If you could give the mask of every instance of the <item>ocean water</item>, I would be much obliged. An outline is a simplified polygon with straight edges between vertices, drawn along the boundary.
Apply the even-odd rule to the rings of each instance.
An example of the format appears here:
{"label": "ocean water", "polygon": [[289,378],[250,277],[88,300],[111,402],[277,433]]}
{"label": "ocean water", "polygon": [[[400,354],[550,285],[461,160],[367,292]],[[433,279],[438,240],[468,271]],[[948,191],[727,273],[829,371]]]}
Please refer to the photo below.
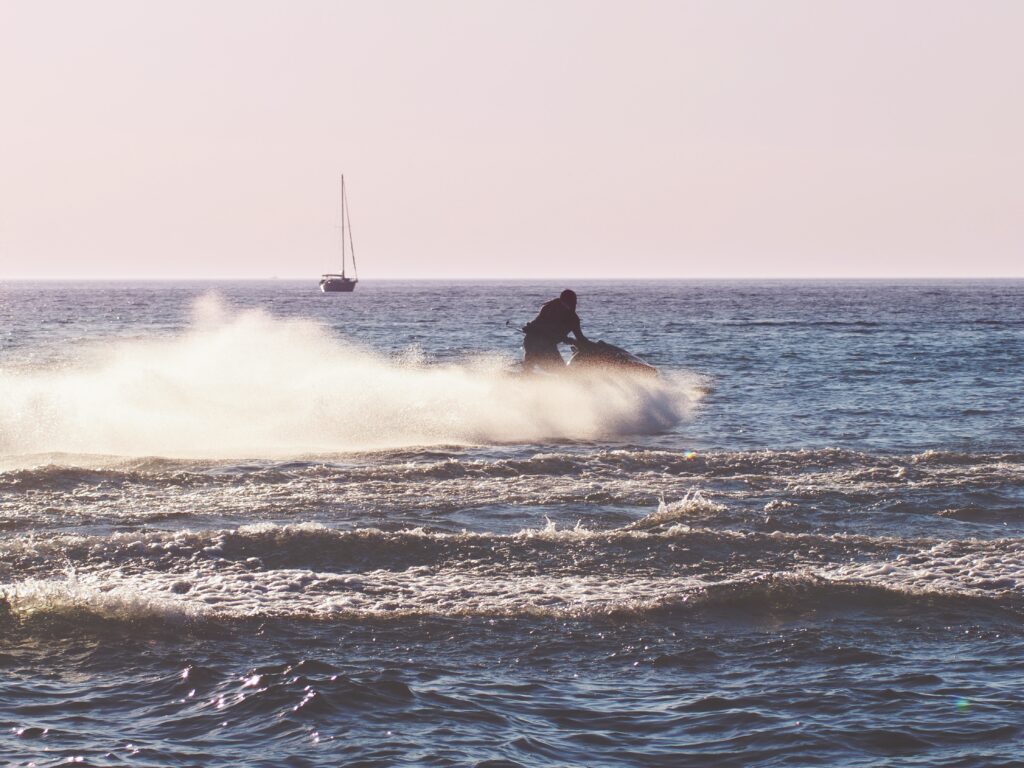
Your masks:
{"label": "ocean water", "polygon": [[320,295],[314,282],[0,284],[0,763],[27,766],[394,766],[1011,766],[1024,758],[1024,282],[578,282],[579,309],[587,335],[623,346],[660,368],[657,380],[516,375],[520,325],[565,284],[519,282],[365,282],[352,295]]}

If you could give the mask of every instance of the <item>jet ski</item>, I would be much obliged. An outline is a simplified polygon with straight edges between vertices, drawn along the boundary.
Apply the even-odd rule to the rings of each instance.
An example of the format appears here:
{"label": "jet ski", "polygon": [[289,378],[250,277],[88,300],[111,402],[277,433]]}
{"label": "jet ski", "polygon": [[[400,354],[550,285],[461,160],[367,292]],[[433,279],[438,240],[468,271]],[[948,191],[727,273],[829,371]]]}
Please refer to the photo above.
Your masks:
{"label": "jet ski", "polygon": [[649,376],[658,375],[655,368],[624,349],[603,341],[575,340],[571,347],[572,353],[567,366],[570,371],[603,372],[619,372]]}

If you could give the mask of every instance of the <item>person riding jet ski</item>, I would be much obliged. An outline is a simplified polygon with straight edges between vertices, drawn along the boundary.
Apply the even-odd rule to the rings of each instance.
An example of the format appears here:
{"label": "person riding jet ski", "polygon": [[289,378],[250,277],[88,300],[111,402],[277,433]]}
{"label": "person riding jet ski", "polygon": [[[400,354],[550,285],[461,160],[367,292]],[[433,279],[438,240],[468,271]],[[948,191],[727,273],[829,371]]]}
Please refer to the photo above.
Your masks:
{"label": "person riding jet ski", "polygon": [[536,368],[544,370],[565,370],[565,362],[558,349],[558,343],[571,343],[567,336],[571,332],[579,344],[588,342],[580,328],[580,319],[576,313],[577,297],[574,291],[566,289],[557,298],[543,304],[536,318],[524,326],[524,369],[528,371]]}

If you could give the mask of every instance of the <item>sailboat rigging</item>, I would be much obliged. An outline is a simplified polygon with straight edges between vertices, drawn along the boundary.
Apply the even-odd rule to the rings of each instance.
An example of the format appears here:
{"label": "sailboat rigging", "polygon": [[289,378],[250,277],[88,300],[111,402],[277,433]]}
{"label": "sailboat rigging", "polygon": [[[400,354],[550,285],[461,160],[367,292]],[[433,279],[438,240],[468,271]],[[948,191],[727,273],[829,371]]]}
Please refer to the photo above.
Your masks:
{"label": "sailboat rigging", "polygon": [[[358,279],[350,215],[348,205],[344,175],[342,173],[341,178],[341,236],[342,258],[342,270],[340,274],[324,274],[319,284],[320,290],[325,293],[330,292],[353,292]],[[347,277],[346,272],[346,223],[348,231],[348,249],[351,254],[354,277]]]}

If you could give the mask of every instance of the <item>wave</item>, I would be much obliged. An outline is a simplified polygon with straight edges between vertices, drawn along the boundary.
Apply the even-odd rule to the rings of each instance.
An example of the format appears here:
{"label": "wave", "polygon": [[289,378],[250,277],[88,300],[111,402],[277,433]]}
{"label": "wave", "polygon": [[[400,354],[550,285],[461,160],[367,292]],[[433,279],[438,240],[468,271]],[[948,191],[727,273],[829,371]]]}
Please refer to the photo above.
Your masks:
{"label": "wave", "polygon": [[874,454],[838,448],[816,449],[694,452],[635,448],[537,452],[531,455],[488,459],[460,454],[458,446],[446,451],[422,450],[379,451],[365,458],[354,452],[335,458],[326,455],[240,465],[229,462],[146,457],[133,459],[120,456],[46,454],[34,456],[34,465],[0,470],[0,491],[20,492],[40,490],[68,491],[81,486],[123,487],[131,484],[188,488],[205,486],[270,485],[305,479],[344,482],[388,481],[396,483],[536,477],[555,477],[605,473],[626,476],[662,475],[714,479],[742,478],[751,475],[806,477],[823,473],[844,473],[845,479],[899,482],[956,478],[958,485],[994,483],[1024,480],[1024,454],[1001,452],[959,452],[930,450],[914,454]]}
{"label": "wave", "polygon": [[772,610],[868,609],[922,601],[928,605],[977,605],[1020,612],[1024,607],[1024,543],[1019,540],[914,541],[858,536],[717,531],[679,524],[666,504],[659,512],[668,526],[658,531],[558,529],[553,525],[511,534],[361,530],[341,531],[315,526],[249,526],[234,530],[15,541],[6,545],[1,559],[12,567],[0,592],[0,606],[8,623],[21,624],[47,618],[183,623],[291,619],[329,621],[478,617],[535,618],[641,617],[664,611],[727,611],[742,617],[756,604]]}
{"label": "wave", "polygon": [[[297,521],[404,528],[422,525],[449,530],[498,524],[505,531],[514,510],[525,521],[545,511],[564,523],[572,513],[605,526],[633,523],[640,530],[680,523],[753,530],[886,532],[913,518],[925,524],[916,535],[960,536],[958,528],[983,537],[1002,537],[1020,530],[1024,484],[1024,456],[1009,453],[876,455],[836,449],[700,453],[623,447],[615,450],[575,447],[535,453],[516,447],[482,453],[475,450],[409,450],[252,463],[145,458],[108,460],[101,466],[57,464],[0,472],[0,529],[11,531],[71,531],[80,526],[114,529],[156,524],[165,527],[224,527],[233,523]],[[647,516],[660,497],[670,499],[664,519]]]}
{"label": "wave", "polygon": [[668,524],[675,524],[685,521],[691,521],[698,517],[717,514],[726,511],[726,506],[708,499],[698,490],[692,490],[681,501],[667,504],[662,500],[657,511],[627,526],[627,530],[638,530],[649,529]]}
{"label": "wave", "polygon": [[312,321],[277,319],[257,310],[231,314],[210,296],[198,303],[191,330],[177,337],[111,341],[84,351],[77,365],[27,370],[0,368],[0,455],[8,466],[30,462],[33,455],[52,453],[95,455],[227,458],[335,453],[431,445],[463,445],[587,439],[662,431],[684,418],[701,394],[695,380],[679,374],[653,380],[630,377],[530,377],[509,375],[506,361],[486,356],[457,364],[429,364],[411,353],[400,359],[388,358],[340,339]]}
{"label": "wave", "polygon": [[935,543],[931,540],[910,540],[842,534],[790,533],[763,533],[712,529],[696,525],[714,505],[697,493],[681,502],[660,505],[657,510],[634,524],[606,530],[588,528],[581,523],[572,528],[558,528],[551,520],[543,527],[505,534],[484,532],[427,530],[423,528],[387,531],[376,528],[337,529],[314,523],[245,525],[234,529],[166,532],[124,532],[103,536],[58,535],[15,538],[0,544],[0,562],[7,575],[33,574],[115,568],[127,571],[183,572],[194,568],[315,570],[342,573],[407,569],[421,566],[456,568],[466,566],[510,567],[525,566],[562,570],[592,567],[596,570],[622,569],[641,564],[646,571],[678,572],[681,567],[699,565],[707,575],[718,565],[742,563],[785,569],[798,557],[801,562],[848,559],[852,553],[877,555]]}
{"label": "wave", "polygon": [[[277,622],[358,623],[479,619],[634,622],[655,619],[720,620],[753,622],[854,612],[884,615],[893,610],[922,620],[932,611],[947,618],[954,611],[976,620],[1001,614],[1016,625],[1024,609],[1019,593],[947,590],[903,585],[836,580],[809,573],[742,573],[738,578],[711,583],[692,578],[656,579],[640,577],[610,583],[600,576],[543,578],[520,575],[492,576],[485,581],[456,579],[444,574],[442,580],[417,578],[419,593],[409,594],[411,580],[403,580],[403,595],[342,595],[311,600],[301,594],[302,580],[293,576],[283,587],[288,599],[265,599],[272,591],[261,584],[249,603],[240,594],[221,602],[183,599],[169,590],[154,595],[157,583],[123,579],[118,584],[85,580],[26,582],[0,596],[0,632],[62,629],[75,632],[123,628],[135,635],[141,630],[184,632],[258,622],[262,632]],[[333,585],[338,592],[368,586],[351,580]],[[305,585],[323,586],[324,578],[313,574],[305,580]]]}

